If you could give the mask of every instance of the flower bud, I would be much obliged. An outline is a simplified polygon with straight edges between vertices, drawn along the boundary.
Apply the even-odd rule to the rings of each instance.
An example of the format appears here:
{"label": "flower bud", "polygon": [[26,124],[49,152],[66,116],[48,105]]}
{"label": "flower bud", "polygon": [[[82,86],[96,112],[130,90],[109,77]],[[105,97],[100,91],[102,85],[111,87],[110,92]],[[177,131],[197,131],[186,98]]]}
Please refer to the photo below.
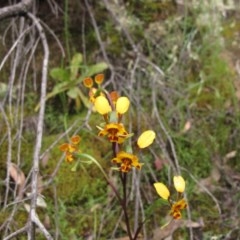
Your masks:
{"label": "flower bud", "polygon": [[74,144],[78,144],[79,143],[81,138],[79,137],[81,136],[76,135],[71,137],[71,142]]}
{"label": "flower bud", "polygon": [[84,79],[83,82],[85,87],[90,88],[93,86],[93,81],[91,77],[88,77]]}
{"label": "flower bud", "polygon": [[97,84],[101,84],[103,82],[104,78],[104,74],[97,74],[94,79]]}

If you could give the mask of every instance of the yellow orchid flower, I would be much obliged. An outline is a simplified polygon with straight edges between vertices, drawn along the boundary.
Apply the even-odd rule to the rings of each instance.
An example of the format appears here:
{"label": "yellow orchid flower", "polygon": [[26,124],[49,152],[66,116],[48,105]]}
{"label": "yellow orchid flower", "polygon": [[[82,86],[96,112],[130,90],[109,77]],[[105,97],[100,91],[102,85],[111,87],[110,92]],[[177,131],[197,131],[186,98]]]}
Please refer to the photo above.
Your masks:
{"label": "yellow orchid flower", "polygon": [[112,142],[116,142],[120,144],[124,142],[124,141],[129,135],[127,131],[125,129],[123,124],[119,123],[109,123],[105,125],[104,128],[97,127],[101,130],[100,131],[98,135],[99,136],[107,136],[109,141]]}
{"label": "yellow orchid flower", "polygon": [[[181,214],[181,210],[185,209],[187,206],[186,200],[183,198],[179,199],[179,196],[178,195],[178,199],[175,201],[170,198],[170,192],[166,185],[160,182],[158,183],[154,183],[154,186],[157,192],[160,196],[162,198],[168,201],[170,206],[170,215],[175,219],[180,219],[182,215]],[[177,192],[182,193],[184,192],[185,188],[185,181],[182,176],[174,176],[173,178],[174,186]]]}
{"label": "yellow orchid flower", "polygon": [[128,172],[130,171],[132,167],[134,167],[138,169],[141,169],[142,163],[139,163],[137,156],[133,155],[133,154],[122,151],[118,153],[116,157],[112,159],[112,162],[115,163],[121,164],[120,169],[123,172]]}
{"label": "yellow orchid flower", "polygon": [[71,136],[70,143],[65,143],[61,145],[60,145],[59,149],[66,154],[65,158],[67,162],[72,162],[74,159],[74,153],[80,152],[80,151],[78,147],[78,143],[79,143],[81,139],[80,136],[76,135],[72,137]]}

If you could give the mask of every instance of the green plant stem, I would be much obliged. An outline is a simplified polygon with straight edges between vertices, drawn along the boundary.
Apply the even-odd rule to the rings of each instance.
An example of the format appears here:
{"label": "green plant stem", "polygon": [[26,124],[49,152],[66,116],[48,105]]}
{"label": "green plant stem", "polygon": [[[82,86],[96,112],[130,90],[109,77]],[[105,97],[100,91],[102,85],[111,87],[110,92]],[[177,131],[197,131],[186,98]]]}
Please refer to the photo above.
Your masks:
{"label": "green plant stem", "polygon": [[[133,240],[130,226],[128,213],[127,210],[127,173],[122,173],[120,170],[120,173],[119,173],[122,184],[123,190],[123,198],[120,202],[121,207],[124,214],[125,221],[127,229],[127,232],[130,240]],[[116,157],[118,152],[119,152],[119,144],[115,143],[112,143],[113,156]]]}
{"label": "green plant stem", "polygon": [[123,193],[122,208],[124,213],[125,221],[127,229],[127,232],[130,240],[133,240],[130,226],[128,213],[127,210],[127,173],[124,173],[120,172],[120,177],[122,181],[123,189]]}
{"label": "green plant stem", "polygon": [[98,166],[98,167],[103,174],[103,175],[107,182],[110,186],[114,192],[122,208],[124,214],[126,226],[127,228],[127,232],[130,240],[133,240],[130,227],[128,214],[127,209],[127,192],[126,188],[127,178],[127,174],[125,173],[120,172],[120,177],[122,181],[123,189],[123,198],[121,198],[121,197],[115,186],[113,184],[109,179],[102,167],[96,159],[89,155],[87,154],[81,153],[77,155],[80,157],[84,157],[89,159]]}

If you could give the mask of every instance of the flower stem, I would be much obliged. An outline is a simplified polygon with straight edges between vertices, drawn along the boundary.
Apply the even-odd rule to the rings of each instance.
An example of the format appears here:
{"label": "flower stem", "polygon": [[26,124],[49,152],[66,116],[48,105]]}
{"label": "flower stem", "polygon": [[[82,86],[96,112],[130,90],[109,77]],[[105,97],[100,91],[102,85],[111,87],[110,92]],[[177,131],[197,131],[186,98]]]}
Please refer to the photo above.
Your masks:
{"label": "flower stem", "polygon": [[124,214],[126,227],[127,227],[127,232],[130,240],[134,240],[133,239],[130,226],[128,213],[127,210],[127,173],[124,173],[120,172],[120,177],[122,182],[123,190],[123,198],[122,202],[121,206],[122,204],[122,209]]}

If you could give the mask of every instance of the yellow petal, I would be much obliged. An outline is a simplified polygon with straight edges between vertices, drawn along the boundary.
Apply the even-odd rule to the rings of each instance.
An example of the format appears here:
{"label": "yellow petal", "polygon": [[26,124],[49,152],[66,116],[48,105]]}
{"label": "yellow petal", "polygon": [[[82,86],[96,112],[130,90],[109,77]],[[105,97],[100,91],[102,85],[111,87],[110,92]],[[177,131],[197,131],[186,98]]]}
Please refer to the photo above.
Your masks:
{"label": "yellow petal", "polygon": [[154,186],[157,192],[160,196],[162,198],[166,200],[168,200],[168,199],[170,195],[170,193],[167,187],[162,183],[154,183]]}
{"label": "yellow petal", "polygon": [[69,153],[67,154],[66,155],[66,161],[70,163],[74,160],[73,155]]}
{"label": "yellow petal", "polygon": [[110,112],[111,112],[111,108],[107,99],[105,98],[107,97],[102,96],[98,96],[96,99],[94,104],[96,111],[102,115],[104,115]]}
{"label": "yellow petal", "polygon": [[182,176],[174,176],[173,180],[175,189],[176,189],[176,191],[181,193],[184,192],[185,188],[185,181]]}
{"label": "yellow petal", "polygon": [[126,97],[119,97],[116,102],[116,110],[118,113],[123,114],[127,112],[129,107],[130,103],[129,99]]}
{"label": "yellow petal", "polygon": [[156,136],[155,132],[151,130],[146,130],[148,131],[143,132],[138,139],[137,144],[139,148],[145,148],[152,144]]}

